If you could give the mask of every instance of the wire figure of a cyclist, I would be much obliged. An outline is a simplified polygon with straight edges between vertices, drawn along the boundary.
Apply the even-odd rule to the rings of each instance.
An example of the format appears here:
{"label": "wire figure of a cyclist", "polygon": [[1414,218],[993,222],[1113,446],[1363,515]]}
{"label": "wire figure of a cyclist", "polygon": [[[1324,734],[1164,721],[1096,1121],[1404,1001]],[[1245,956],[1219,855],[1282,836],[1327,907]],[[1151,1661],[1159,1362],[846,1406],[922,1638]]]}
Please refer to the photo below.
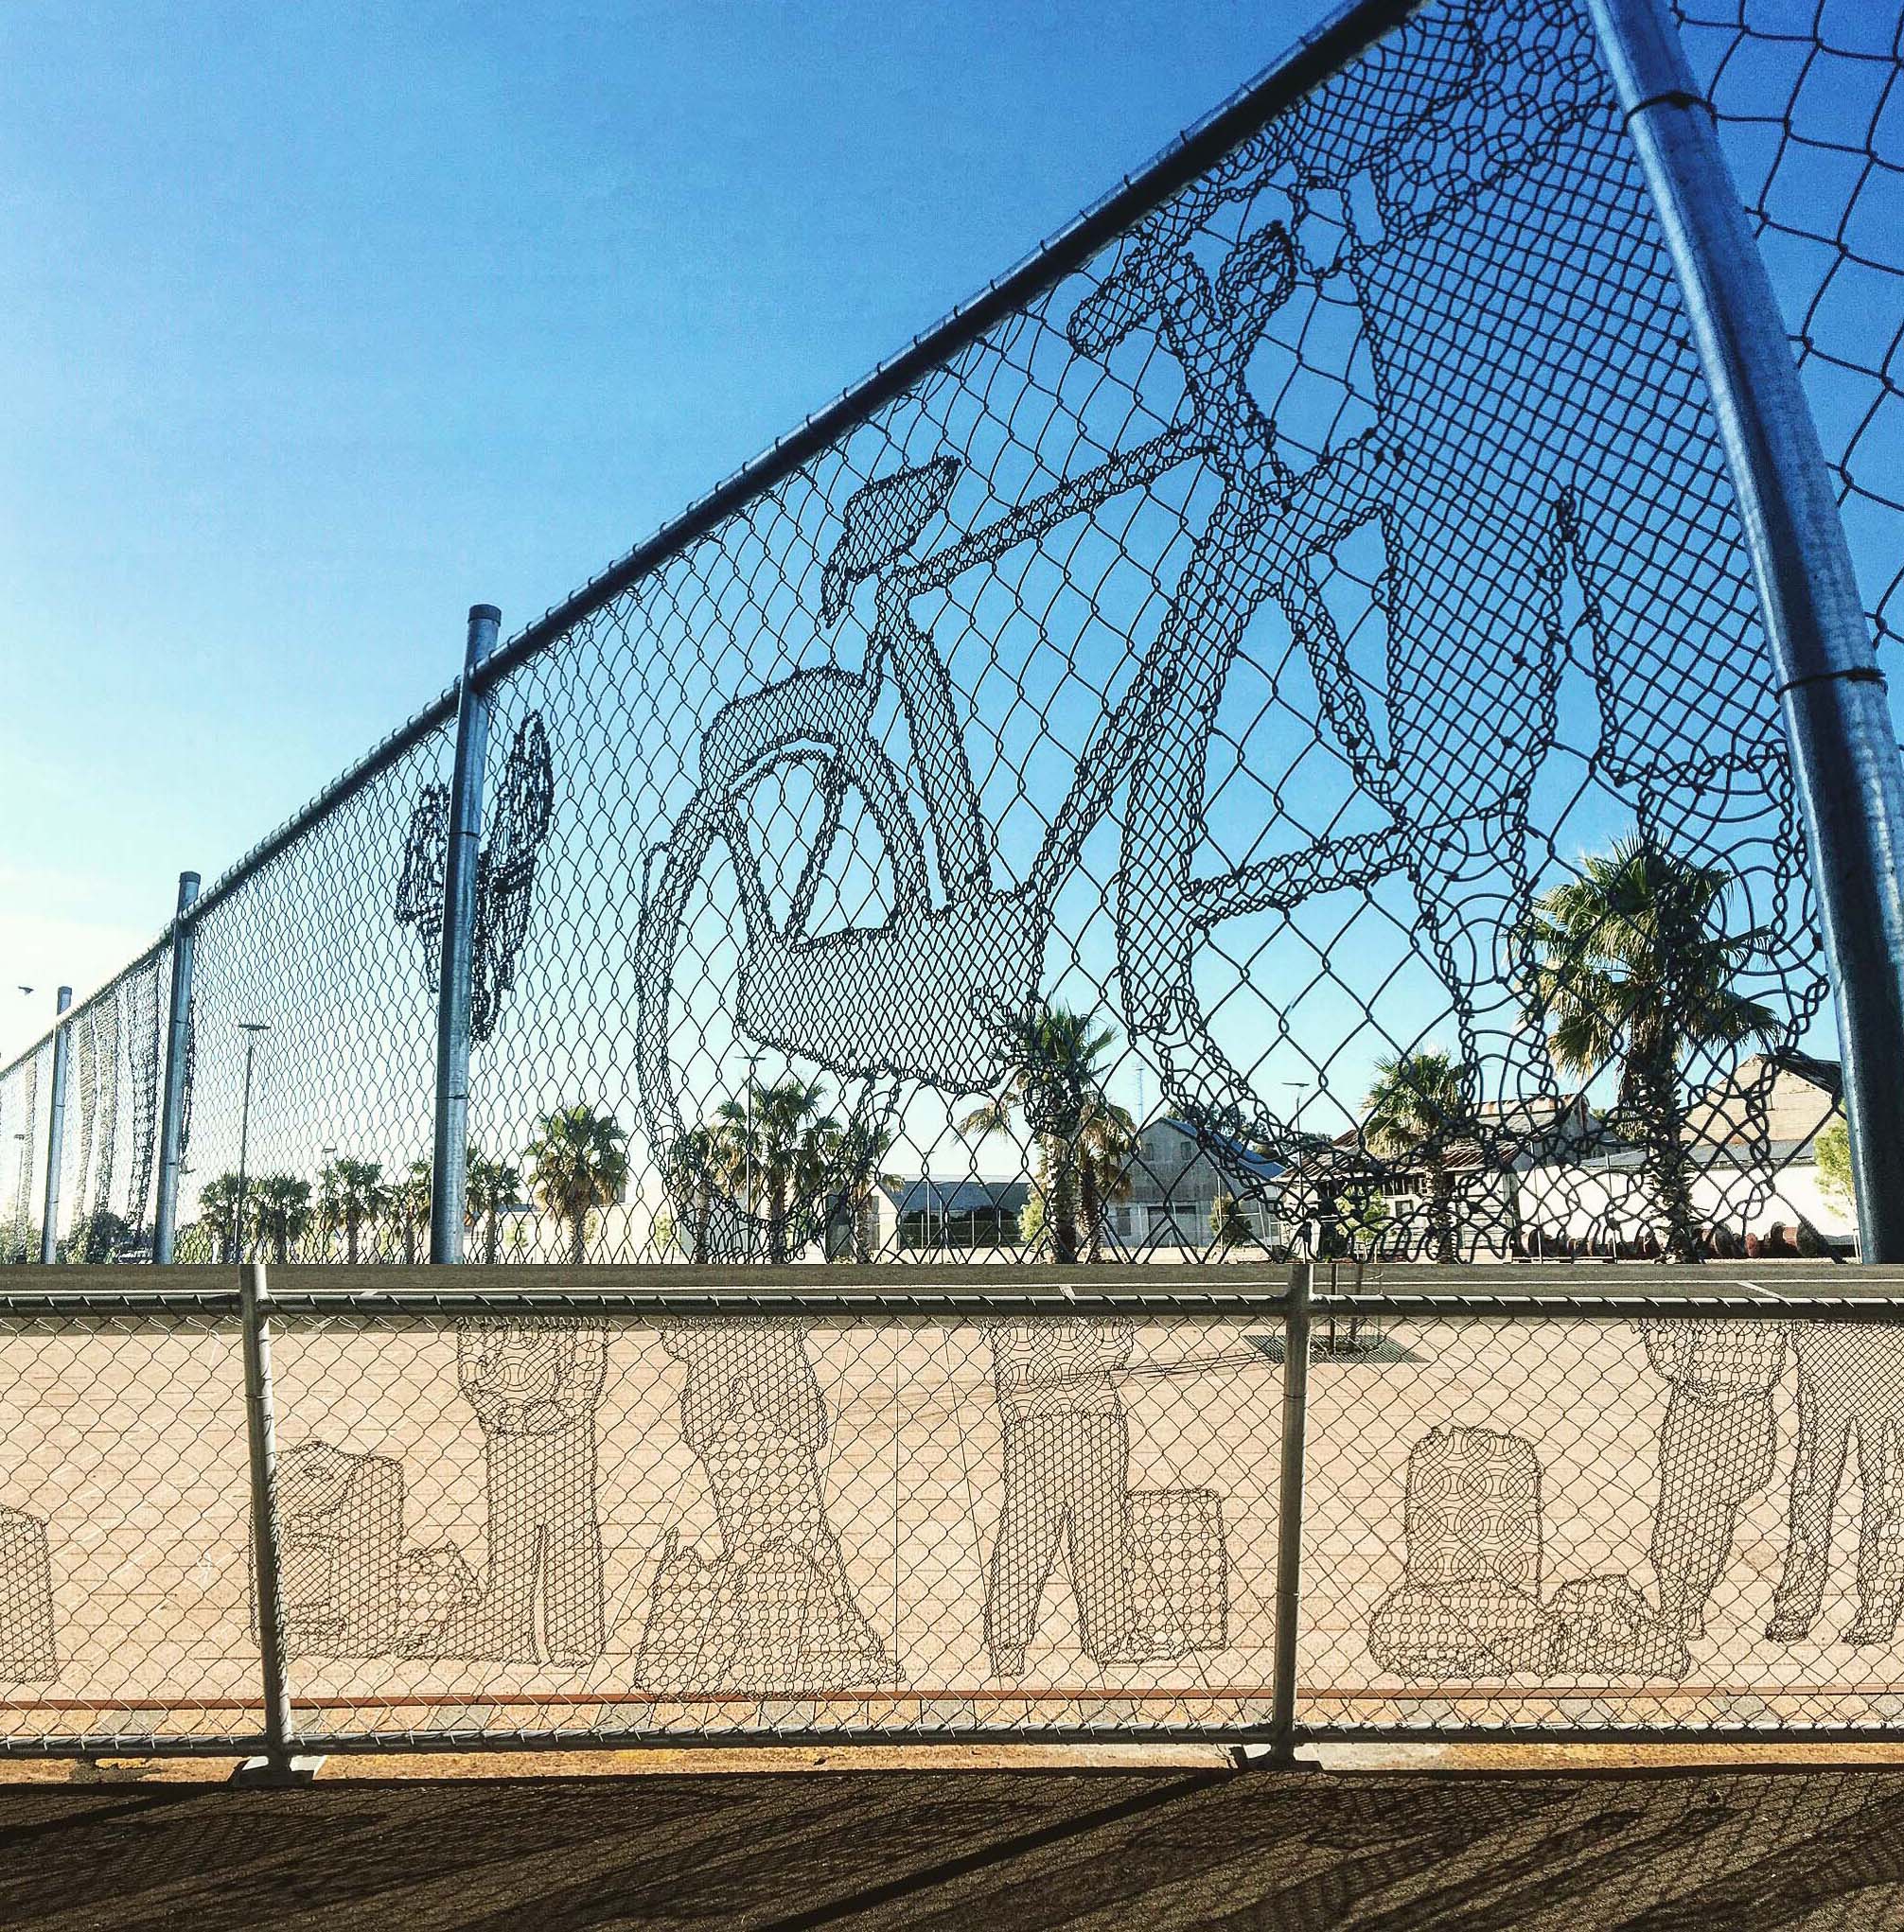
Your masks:
{"label": "wire figure of a cyclist", "polygon": [[[1634,170],[1583,24],[1528,6],[1429,9],[1403,30],[1396,63],[1432,105],[1371,149],[1360,116],[1325,91],[1153,223],[1071,324],[1074,342],[1099,354],[1147,307],[1178,361],[1226,492],[1176,600],[1171,713],[1144,721],[1154,749],[1130,784],[1121,957],[1133,1031],[1172,1044],[1169,1080],[1186,1108],[1208,1119],[1245,1092],[1197,1010],[1190,971],[1201,923],[1181,920],[1182,884],[1130,856],[1137,843],[1182,854],[1181,815],[1197,809],[1203,750],[1243,623],[1271,596],[1310,658],[1325,720],[1364,788],[1394,814],[1395,836],[1317,848],[1230,875],[1203,894],[1207,916],[1289,907],[1307,892],[1405,871],[1461,1028],[1462,1059],[1509,1102],[1553,1097],[1553,1076],[1541,1044],[1522,1023],[1516,940],[1532,892],[1528,800],[1556,732],[1566,577],[1578,584],[1599,711],[1595,764],[1662,844],[1727,851],[1726,826],[1751,820],[1795,839],[1765,664],[1749,647],[1750,588],[1693,355],[1679,327],[1668,271],[1637,184],[1587,219],[1562,264],[1542,250],[1557,199],[1594,180]],[[1267,425],[1241,379],[1261,322],[1233,290],[1252,237],[1211,284],[1188,244],[1217,206],[1281,181],[1301,200],[1331,189],[1347,211],[1358,175],[1373,187],[1383,233],[1350,239],[1344,261],[1374,359],[1379,424],[1294,478],[1261,441]],[[1371,521],[1385,547],[1386,732],[1375,734],[1308,566]],[[1631,377],[1634,342],[1646,344],[1645,383]]]}
{"label": "wire figure of a cyclist", "polygon": [[[1567,577],[1579,585],[1599,712],[1594,771],[1682,851],[1749,819],[1792,838],[1763,665],[1746,651],[1749,594],[1690,348],[1676,337],[1669,275],[1635,179],[1571,237],[1560,268],[1543,255],[1556,198],[1631,167],[1584,27],[1536,5],[1485,14],[1471,2],[1424,9],[1364,69],[1272,125],[1138,231],[1068,322],[1073,347],[1096,358],[1153,322],[1183,382],[1165,432],[910,560],[953,494],[959,470],[945,456],[874,481],[849,501],[821,597],[829,624],[870,580],[873,613],[864,668],[806,670],[728,704],[702,743],[700,789],[675,827],[643,912],[641,1087],[659,1150],[680,1143],[669,993],[691,889],[715,843],[746,851],[745,785],[778,764],[808,760],[820,774],[824,815],[778,923],[751,858],[734,867],[747,940],[736,1021],[750,1035],[890,1095],[908,1078],[963,1092],[993,1080],[1013,1017],[1033,995],[1058,889],[1119,790],[1125,799],[1116,915],[1126,1028],[1158,1064],[1171,1105],[1196,1124],[1286,1153],[1303,1150],[1213,1036],[1192,970],[1217,923],[1401,873],[1413,885],[1419,943],[1447,988],[1472,1100],[1447,1136],[1475,1133],[1483,1084],[1508,1103],[1554,1097],[1554,1072],[1524,1015],[1516,944],[1533,891],[1529,798],[1555,737]],[[944,656],[911,604],[1186,463],[1204,464],[1219,487],[1159,628],[1090,744],[1021,884],[996,887]],[[1278,607],[1314,674],[1319,721],[1386,824],[1205,878],[1191,869],[1207,834],[1206,767],[1224,689],[1249,625],[1265,606]],[[1300,230],[1305,204],[1331,193],[1347,207],[1358,184],[1372,187],[1380,227],[1340,250],[1374,365],[1378,426],[1297,472],[1248,385],[1252,354],[1311,263],[1284,220],[1251,223],[1258,196],[1281,197]],[[1385,719],[1373,719],[1314,573],[1349,536],[1373,524],[1384,545]],[[881,926],[812,937],[808,921],[849,788],[861,795],[891,866],[891,911]],[[932,837],[929,862],[902,771],[873,735],[873,706],[888,676],[901,694]],[[1214,275],[1200,261],[1224,209],[1243,208]],[[1632,457],[1662,445],[1666,475],[1637,478]],[[1400,101],[1345,101],[1341,90],[1391,88]],[[1643,385],[1628,378],[1632,340],[1648,344]]]}

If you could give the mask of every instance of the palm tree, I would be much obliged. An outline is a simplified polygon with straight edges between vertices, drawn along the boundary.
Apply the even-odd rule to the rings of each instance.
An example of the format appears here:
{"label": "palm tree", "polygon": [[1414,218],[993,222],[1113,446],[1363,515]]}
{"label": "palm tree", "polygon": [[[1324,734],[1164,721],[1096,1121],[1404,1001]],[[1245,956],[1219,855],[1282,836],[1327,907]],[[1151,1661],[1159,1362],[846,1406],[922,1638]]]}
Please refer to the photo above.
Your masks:
{"label": "palm tree", "polygon": [[850,1217],[853,1260],[858,1264],[870,1263],[872,1256],[868,1228],[868,1208],[881,1177],[881,1164],[895,1143],[893,1133],[857,1122],[832,1135],[825,1150],[830,1170],[837,1178],[835,1213]]}
{"label": "palm tree", "polygon": [[429,1226],[432,1181],[432,1163],[428,1158],[413,1159],[401,1176],[387,1190],[385,1211],[401,1242],[405,1267],[414,1267],[418,1259],[420,1231]]}
{"label": "palm tree", "polygon": [[1129,1166],[1137,1146],[1136,1121],[1128,1110],[1100,1095],[1089,1103],[1081,1125],[1078,1146],[1079,1194],[1086,1262],[1095,1264],[1102,1259],[1102,1239],[1107,1218],[1107,1208],[1112,1203],[1128,1198],[1133,1190]]}
{"label": "palm tree", "polygon": [[1430,1185],[1430,1228],[1437,1262],[1451,1266],[1456,1259],[1453,1208],[1454,1184],[1447,1158],[1449,1140],[1460,1131],[1468,1113],[1465,1090],[1467,1069],[1443,1050],[1430,1049],[1377,1060],[1376,1083],[1366,1099],[1362,1132],[1366,1147],[1384,1159],[1403,1161],[1425,1171]]}
{"label": "palm tree", "polygon": [[674,1144],[667,1160],[664,1183],[669,1199],[678,1205],[687,1203],[687,1228],[683,1230],[678,1213],[670,1212],[657,1216],[654,1239],[661,1251],[678,1246],[696,1266],[707,1263],[714,1194],[717,1177],[724,1174],[726,1164],[719,1130],[713,1124],[703,1124],[683,1132]]}
{"label": "palm tree", "polygon": [[467,1152],[465,1213],[468,1226],[484,1228],[484,1265],[497,1266],[500,1253],[500,1216],[524,1205],[520,1169],[513,1164],[488,1160],[471,1147]]}
{"label": "palm tree", "polygon": [[1616,1059],[1621,1063],[1619,1107],[1625,1130],[1645,1144],[1648,1175],[1668,1226],[1668,1250],[1676,1259],[1695,1258],[1699,1252],[1682,1131],[1679,1069],[1695,1048],[1770,1040],[1779,1023],[1770,1009],[1737,992],[1732,983],[1758,936],[1727,936],[1721,921],[1730,880],[1718,867],[1702,867],[1666,852],[1645,830],[1617,840],[1610,853],[1589,856],[1580,876],[1556,887],[1536,903],[1525,931],[1536,957],[1525,993],[1529,1018],[1545,1028],[1550,1055],[1560,1071],[1585,1081]]}
{"label": "palm tree", "polygon": [[1014,1115],[1022,1115],[1037,1146],[1035,1171],[1055,1261],[1066,1266],[1078,1261],[1082,1150],[1094,1111],[1110,1107],[1103,1095],[1101,1063],[1116,1040],[1115,1030],[1098,1023],[1095,1011],[1080,1012],[1061,1006],[1038,1004],[1019,1016],[1012,1028],[1012,1074],[993,1100],[970,1112],[957,1125],[967,1137],[1009,1129]]}
{"label": "palm tree", "polygon": [[226,1265],[239,1256],[241,1231],[238,1225],[239,1196],[239,1179],[235,1171],[227,1170],[217,1175],[201,1188],[199,1198],[201,1219],[210,1223],[216,1232],[217,1255],[220,1262]]}
{"label": "palm tree", "polygon": [[807,1207],[826,1190],[832,1150],[844,1131],[835,1115],[822,1112],[823,1083],[788,1076],[768,1084],[751,1081],[743,1097],[723,1101],[709,1127],[714,1168],[727,1188],[750,1215],[764,1213],[767,1231],[768,1259],[778,1264],[788,1260],[795,1206]]}
{"label": "palm tree", "polygon": [[380,1163],[339,1156],[326,1164],[319,1174],[319,1221],[327,1234],[341,1227],[345,1235],[346,1262],[354,1266],[358,1261],[361,1229],[367,1223],[374,1224],[387,1210],[390,1191],[382,1180]]}
{"label": "palm tree", "polygon": [[260,1238],[271,1241],[273,1261],[280,1266],[286,1265],[290,1245],[302,1239],[310,1225],[310,1182],[284,1173],[262,1174],[249,1186],[248,1202],[253,1225]]}
{"label": "palm tree", "polygon": [[586,1261],[589,1214],[622,1201],[629,1175],[626,1132],[610,1115],[600,1115],[586,1104],[576,1104],[543,1116],[525,1152],[534,1168],[534,1196],[542,1209],[570,1229],[572,1266],[582,1267]]}

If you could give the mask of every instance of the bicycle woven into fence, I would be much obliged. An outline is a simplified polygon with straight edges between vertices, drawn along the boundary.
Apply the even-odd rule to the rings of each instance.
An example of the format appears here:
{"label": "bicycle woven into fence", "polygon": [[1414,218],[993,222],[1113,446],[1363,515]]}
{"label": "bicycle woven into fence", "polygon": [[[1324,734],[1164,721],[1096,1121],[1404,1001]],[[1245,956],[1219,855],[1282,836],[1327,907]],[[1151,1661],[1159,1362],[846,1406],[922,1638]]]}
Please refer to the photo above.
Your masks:
{"label": "bicycle woven into fence", "polygon": [[[1638,1254],[1824,1242],[1845,1212],[1824,1192],[1841,1082],[1805,844],[1734,501],[1669,263],[1584,9],[1567,0],[1434,0],[1354,17],[1372,37],[1335,66],[1299,53],[1152,171],[1122,225],[1090,216],[907,371],[872,388],[493,660],[490,805],[481,833],[467,1183],[472,1252],[484,1258],[757,1258],[1367,1251],[1450,1259],[1595,1247]],[[425,1243],[452,705],[440,700],[201,902],[182,1256],[415,1256]],[[1684,24],[1789,322],[1879,640],[1897,635],[1901,161],[1897,23],[1884,8],[1690,5]]]}

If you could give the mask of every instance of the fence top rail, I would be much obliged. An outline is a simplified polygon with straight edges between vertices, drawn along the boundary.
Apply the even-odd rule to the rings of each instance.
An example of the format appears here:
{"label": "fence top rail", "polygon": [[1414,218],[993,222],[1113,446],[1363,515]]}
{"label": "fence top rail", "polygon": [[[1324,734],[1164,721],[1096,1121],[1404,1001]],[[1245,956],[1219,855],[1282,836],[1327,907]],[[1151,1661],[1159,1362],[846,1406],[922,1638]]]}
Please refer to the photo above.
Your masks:
{"label": "fence top rail", "polygon": [[[290,1266],[264,1270],[263,1298],[273,1309],[288,1313],[367,1316],[591,1313],[683,1317],[749,1314],[999,1318],[1017,1315],[1230,1314],[1249,1319],[1279,1316],[1289,1299],[1290,1272],[1172,1268],[1101,1270],[1074,1289],[1077,1269],[1041,1269],[977,1271],[953,1267],[909,1269],[896,1281],[892,1270],[874,1267],[716,1269],[672,1267],[574,1269],[544,1267],[436,1269],[390,1267]],[[46,1313],[220,1312],[238,1306],[238,1269],[211,1266],[167,1269],[164,1277],[182,1286],[129,1284],[125,1267],[12,1268],[0,1282],[0,1316]]]}
{"label": "fence top rail", "polygon": [[[909,1316],[1106,1315],[1278,1317],[1288,1310],[1305,1266],[998,1267],[857,1265],[769,1267],[603,1266],[428,1267],[309,1265],[262,1268],[264,1297],[273,1308],[295,1313],[483,1315],[591,1312],[680,1317],[734,1314],[884,1318]],[[1410,1267],[1387,1270],[1323,1262],[1310,1269],[1315,1315],[1594,1319],[1667,1318],[1904,1320],[1904,1267],[1826,1267],[1799,1263],[1724,1267],[1502,1265],[1485,1269]],[[113,1265],[9,1268],[0,1274],[0,1315],[151,1312],[220,1313],[237,1309],[240,1270],[230,1266],[185,1266],[152,1274]]]}

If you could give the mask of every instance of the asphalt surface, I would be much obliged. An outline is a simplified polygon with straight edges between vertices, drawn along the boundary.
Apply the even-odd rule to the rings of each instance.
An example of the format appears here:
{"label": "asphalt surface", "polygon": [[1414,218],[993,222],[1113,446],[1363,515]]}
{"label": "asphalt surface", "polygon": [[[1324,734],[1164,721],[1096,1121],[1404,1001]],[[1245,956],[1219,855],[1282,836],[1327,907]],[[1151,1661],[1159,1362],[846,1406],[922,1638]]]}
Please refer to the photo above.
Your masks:
{"label": "asphalt surface", "polygon": [[737,1927],[1125,1928],[1487,1928],[1883,1926],[1904,1924],[1904,1770],[1811,1767],[1569,1774],[1215,1771],[873,1771],[408,1782],[359,1778],[279,1792],[189,1784],[22,1784],[0,1789],[0,1922],[16,1932],[74,1928],[403,1928]]}

